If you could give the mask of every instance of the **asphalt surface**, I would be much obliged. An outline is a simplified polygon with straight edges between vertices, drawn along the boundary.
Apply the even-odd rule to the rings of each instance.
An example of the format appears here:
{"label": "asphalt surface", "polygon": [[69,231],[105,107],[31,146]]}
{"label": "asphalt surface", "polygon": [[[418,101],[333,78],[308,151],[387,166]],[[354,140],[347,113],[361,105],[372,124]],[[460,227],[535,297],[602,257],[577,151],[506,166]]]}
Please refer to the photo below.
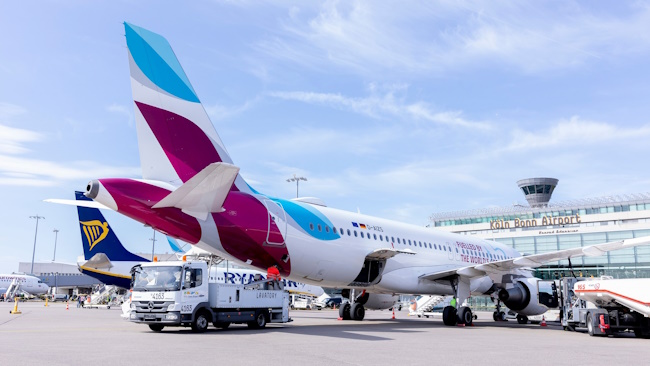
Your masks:
{"label": "asphalt surface", "polygon": [[205,334],[194,334],[187,328],[166,328],[160,333],[151,332],[146,325],[133,324],[120,318],[120,309],[78,309],[71,303],[69,310],[65,310],[65,303],[55,303],[45,308],[43,302],[19,303],[20,315],[12,315],[13,303],[0,303],[0,364],[9,364],[12,359],[20,364],[75,365],[81,361],[85,364],[188,365],[199,363],[212,365],[225,362],[228,366],[258,364],[278,366],[293,365],[489,365],[501,364],[536,365],[646,365],[650,363],[650,340],[634,338],[631,333],[607,338],[590,337],[585,333],[565,332],[557,323],[544,327],[537,325],[520,325],[513,321],[494,323],[490,313],[479,313],[479,320],[471,327],[445,327],[441,320],[409,317],[406,311],[398,312],[396,320],[392,320],[390,311],[367,311],[365,321],[337,321],[338,311],[297,310],[290,313],[294,321],[288,324],[268,325],[265,329],[249,330],[246,326],[234,325],[226,330],[209,329]]}

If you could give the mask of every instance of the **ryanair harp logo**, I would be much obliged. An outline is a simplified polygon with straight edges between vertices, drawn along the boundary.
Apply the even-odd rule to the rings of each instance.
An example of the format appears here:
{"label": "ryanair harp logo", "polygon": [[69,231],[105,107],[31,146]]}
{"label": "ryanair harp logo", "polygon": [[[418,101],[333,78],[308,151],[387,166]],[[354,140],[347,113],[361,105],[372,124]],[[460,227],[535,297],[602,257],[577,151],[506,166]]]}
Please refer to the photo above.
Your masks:
{"label": "ryanair harp logo", "polygon": [[97,220],[90,221],[79,221],[83,226],[83,231],[87,239],[89,247],[89,250],[92,250],[94,246],[103,240],[107,236],[109,232],[108,223]]}

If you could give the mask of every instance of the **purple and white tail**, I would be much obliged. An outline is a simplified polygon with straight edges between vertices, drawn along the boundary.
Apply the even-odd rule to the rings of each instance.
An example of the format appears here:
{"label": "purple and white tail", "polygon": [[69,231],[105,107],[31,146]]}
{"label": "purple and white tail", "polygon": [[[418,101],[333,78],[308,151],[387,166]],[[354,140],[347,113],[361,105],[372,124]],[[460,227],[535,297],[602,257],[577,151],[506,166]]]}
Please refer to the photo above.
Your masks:
{"label": "purple and white tail", "polygon": [[[160,35],[128,23],[124,23],[128,50],[132,89],[135,108],[135,116],[143,179],[162,181],[179,187],[212,163],[222,162],[232,164],[232,160],[215,129],[167,40]],[[231,189],[247,192],[252,190],[238,174]]]}

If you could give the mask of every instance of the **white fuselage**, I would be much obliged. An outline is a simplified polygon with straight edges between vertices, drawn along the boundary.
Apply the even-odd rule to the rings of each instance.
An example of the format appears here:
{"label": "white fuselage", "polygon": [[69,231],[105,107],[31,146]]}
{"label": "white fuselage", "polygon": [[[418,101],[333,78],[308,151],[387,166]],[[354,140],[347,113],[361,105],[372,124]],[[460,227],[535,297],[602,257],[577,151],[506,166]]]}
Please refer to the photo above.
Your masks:
{"label": "white fuselage", "polygon": [[20,289],[23,291],[33,295],[38,295],[45,294],[49,290],[49,286],[44,283],[38,278],[34,276],[29,275],[9,274],[0,274],[0,294],[4,294],[14,281],[20,285]]}
{"label": "white fuselage", "polygon": [[[418,278],[423,275],[521,256],[516,250],[503,244],[470,236],[460,235],[326,207],[300,203],[318,211],[332,224],[327,230],[337,230],[338,238],[330,240],[318,239],[318,223],[313,223],[313,234],[291,223],[291,217],[287,215],[285,243],[291,259],[291,272],[288,278],[324,287],[349,288],[361,269],[365,259],[372,251],[383,248],[411,251],[415,254],[399,254],[388,260],[380,281],[364,289],[380,293],[425,294],[452,294],[451,286],[446,281],[423,281]],[[209,219],[202,224],[203,236],[198,244],[199,247],[240,262],[228,254],[221,244],[213,222]],[[488,277],[472,280],[472,292],[488,290],[492,283]],[[520,271],[522,276],[530,276],[528,271]],[[321,233],[325,233],[326,227],[321,226]]]}

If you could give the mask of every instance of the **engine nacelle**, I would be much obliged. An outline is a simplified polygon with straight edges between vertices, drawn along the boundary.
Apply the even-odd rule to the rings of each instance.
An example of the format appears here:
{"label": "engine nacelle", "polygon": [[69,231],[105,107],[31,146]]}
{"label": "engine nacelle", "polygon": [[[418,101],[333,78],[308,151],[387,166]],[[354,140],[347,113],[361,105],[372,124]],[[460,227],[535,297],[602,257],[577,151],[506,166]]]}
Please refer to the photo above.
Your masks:
{"label": "engine nacelle", "polygon": [[379,310],[392,308],[397,301],[399,297],[397,296],[386,294],[368,294],[369,296],[364,306],[368,309]]}
{"label": "engine nacelle", "polygon": [[538,297],[539,290],[538,286],[539,278],[532,278],[524,278],[515,280],[513,287],[506,289],[501,289],[498,293],[499,298],[509,309],[513,310],[522,315],[537,315],[545,313],[548,309],[545,305],[539,304]]}

